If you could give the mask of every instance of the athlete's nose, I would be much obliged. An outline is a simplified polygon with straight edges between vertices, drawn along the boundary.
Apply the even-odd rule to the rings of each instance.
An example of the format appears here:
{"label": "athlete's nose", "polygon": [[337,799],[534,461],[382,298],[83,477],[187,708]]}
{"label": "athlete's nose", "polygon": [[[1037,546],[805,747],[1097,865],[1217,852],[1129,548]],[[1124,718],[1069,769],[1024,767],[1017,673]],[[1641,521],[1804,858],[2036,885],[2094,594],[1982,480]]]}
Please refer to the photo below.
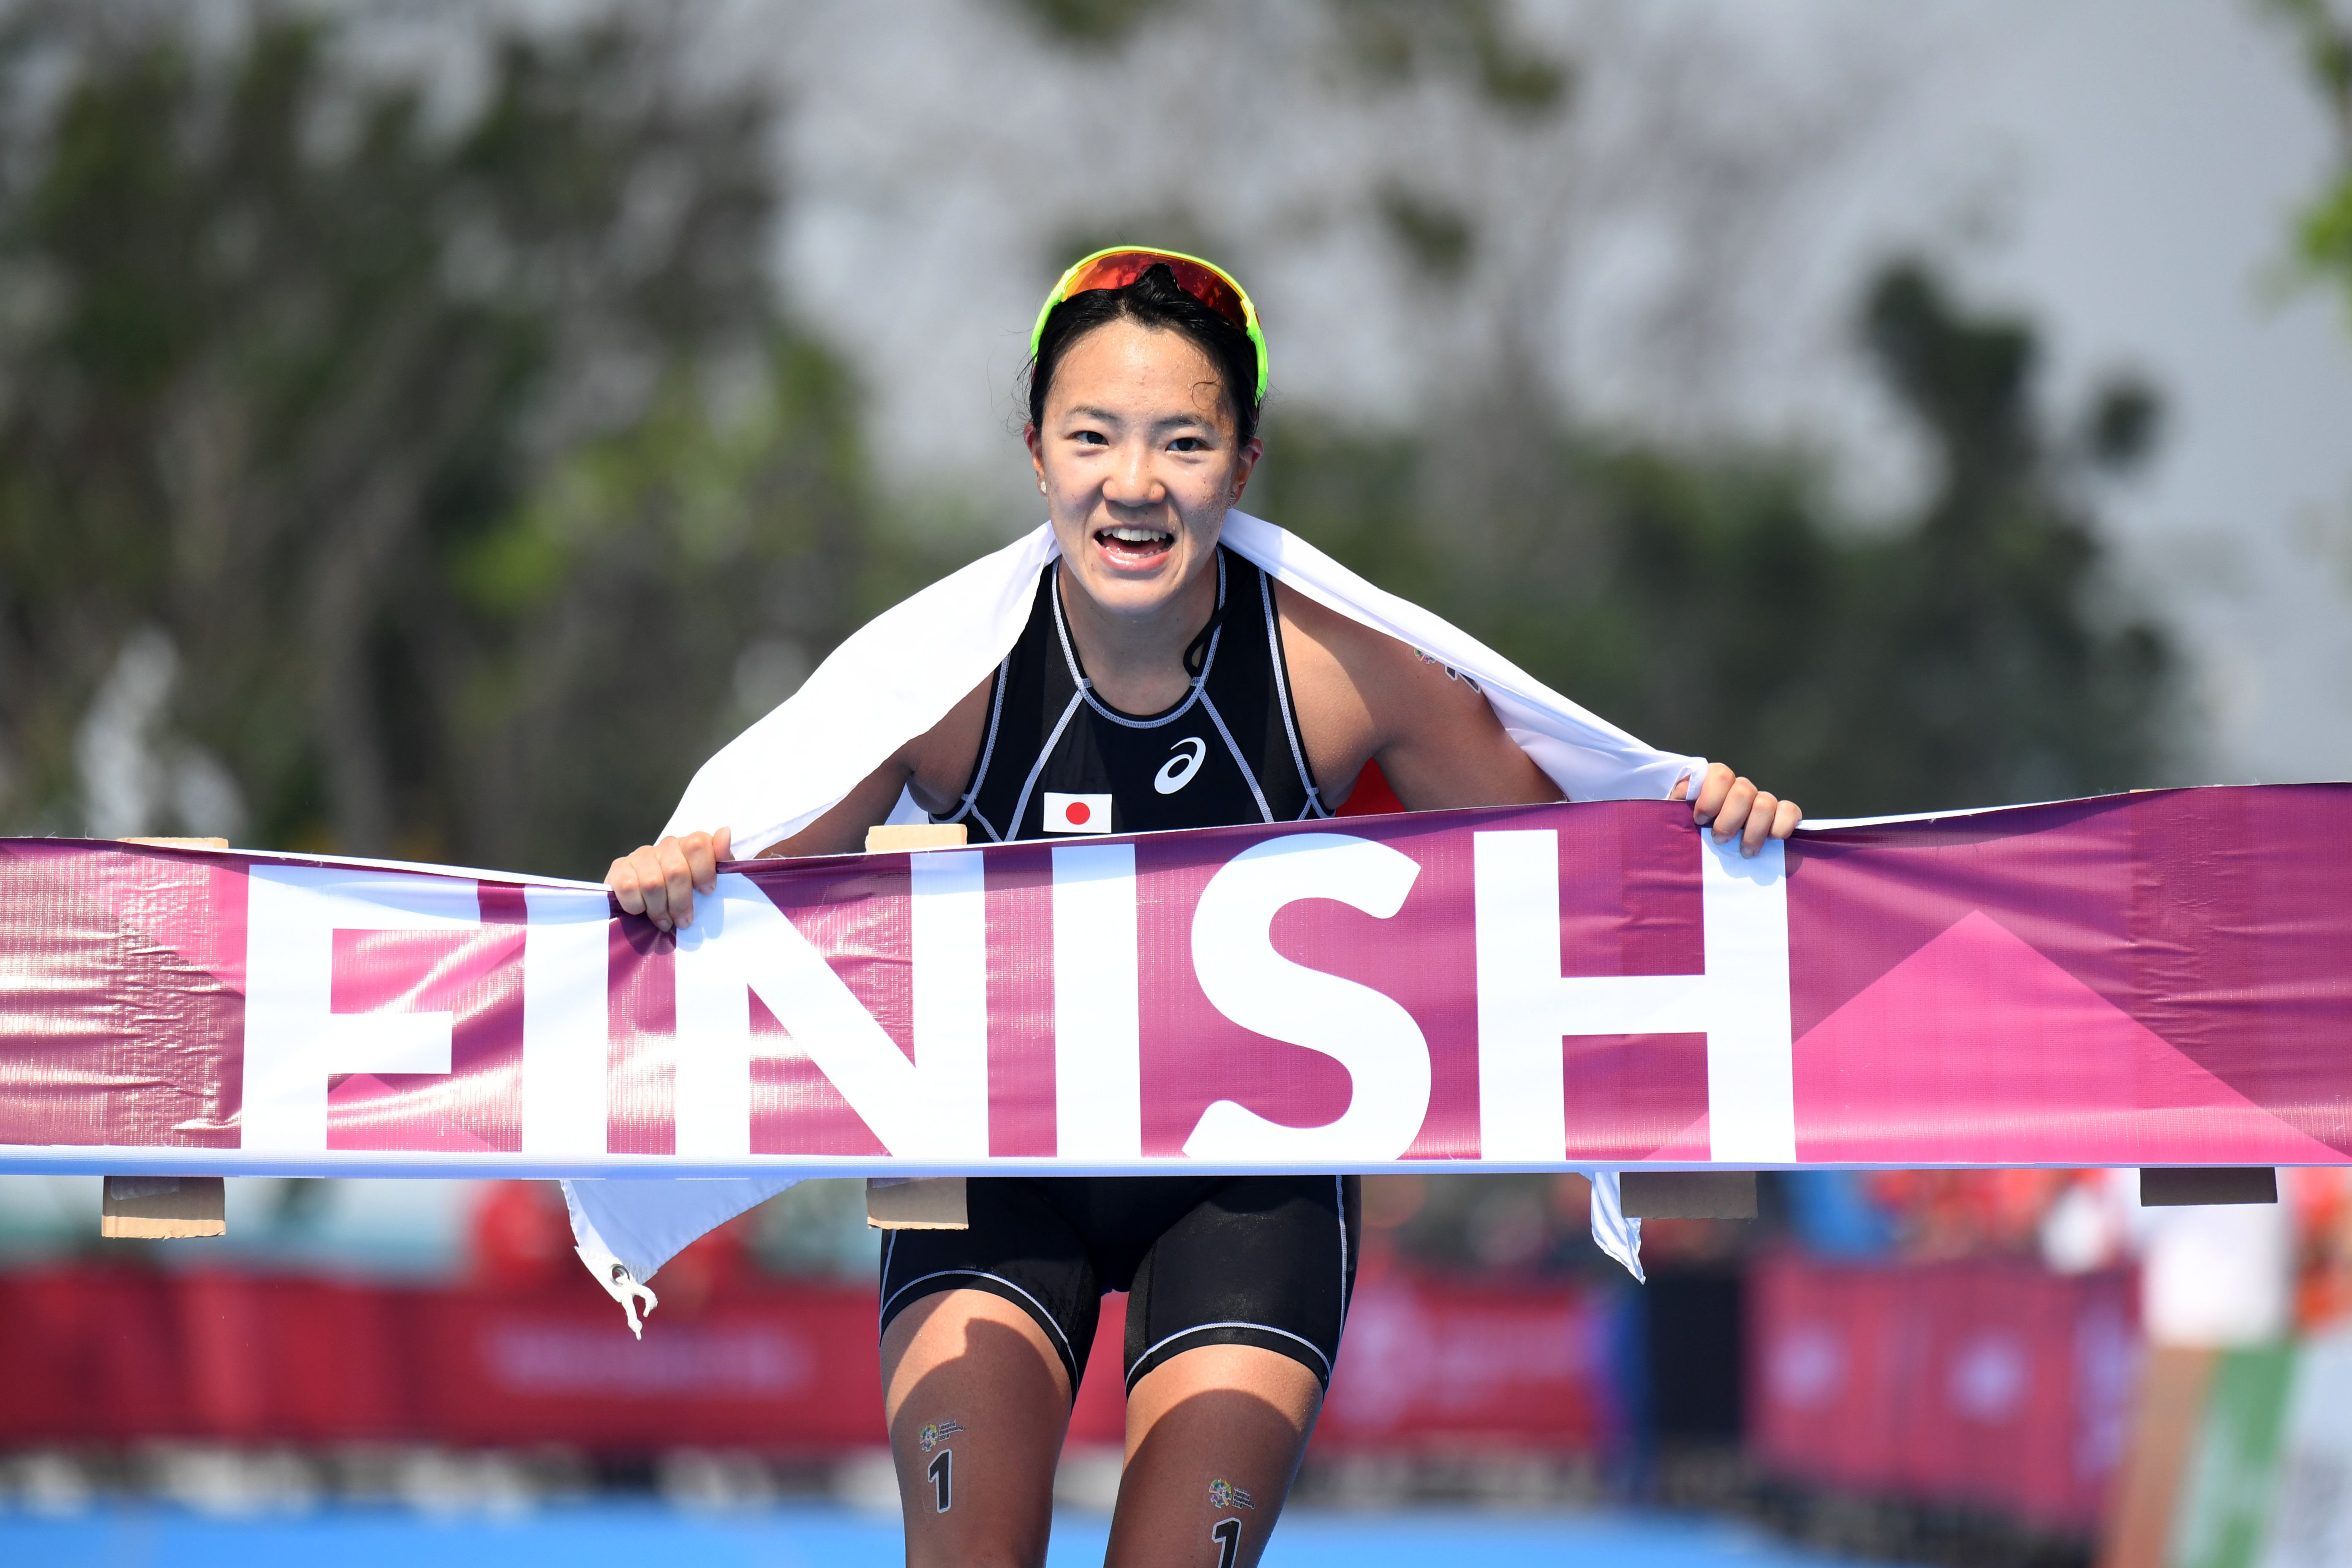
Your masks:
{"label": "athlete's nose", "polygon": [[1138,510],[1158,507],[1165,502],[1167,495],[1165,485],[1152,473],[1149,453],[1140,443],[1131,444],[1112,469],[1104,486],[1104,499],[1114,506]]}

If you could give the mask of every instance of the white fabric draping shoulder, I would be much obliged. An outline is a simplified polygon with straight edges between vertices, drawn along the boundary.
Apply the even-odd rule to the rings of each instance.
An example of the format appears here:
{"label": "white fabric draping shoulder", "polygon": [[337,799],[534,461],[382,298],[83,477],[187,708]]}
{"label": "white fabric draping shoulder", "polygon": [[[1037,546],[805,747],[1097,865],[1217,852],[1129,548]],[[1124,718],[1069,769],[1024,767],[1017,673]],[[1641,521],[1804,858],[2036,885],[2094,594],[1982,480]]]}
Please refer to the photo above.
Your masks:
{"label": "white fabric draping shoulder", "polygon": [[[1039,572],[1060,552],[1050,525],[1042,525],[1014,542],[974,562],[879,616],[840,645],[793,696],[711,757],[693,777],[664,834],[730,827],[735,854],[750,857],[808,826],[910,741],[931,729],[1003,660],[1026,624]],[[1581,708],[1436,615],[1373,585],[1301,538],[1238,510],[1226,518],[1223,540],[1287,587],[1362,625],[1396,638],[1477,681],[1509,735],[1570,799],[1664,799],[1682,778],[1703,774],[1705,758],[1658,751]],[[662,1179],[565,1184],[583,1259],[615,1294],[615,1263],[640,1284],[688,1242],[792,1182],[763,1176],[736,1184]],[[1594,1182],[1593,1229],[1596,1241],[1638,1275],[1639,1225],[1618,1210],[1614,1174]]]}

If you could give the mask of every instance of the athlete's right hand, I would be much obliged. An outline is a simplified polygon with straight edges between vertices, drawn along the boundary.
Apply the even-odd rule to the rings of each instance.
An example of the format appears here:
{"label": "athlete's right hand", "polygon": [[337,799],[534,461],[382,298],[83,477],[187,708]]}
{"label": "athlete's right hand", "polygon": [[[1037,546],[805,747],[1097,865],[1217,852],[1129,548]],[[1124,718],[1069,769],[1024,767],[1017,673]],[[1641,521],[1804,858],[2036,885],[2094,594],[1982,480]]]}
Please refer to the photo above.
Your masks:
{"label": "athlete's right hand", "polygon": [[715,891],[718,864],[730,858],[731,828],[722,827],[713,833],[697,832],[667,837],[613,861],[605,881],[626,913],[645,915],[665,932],[692,924],[694,894]]}

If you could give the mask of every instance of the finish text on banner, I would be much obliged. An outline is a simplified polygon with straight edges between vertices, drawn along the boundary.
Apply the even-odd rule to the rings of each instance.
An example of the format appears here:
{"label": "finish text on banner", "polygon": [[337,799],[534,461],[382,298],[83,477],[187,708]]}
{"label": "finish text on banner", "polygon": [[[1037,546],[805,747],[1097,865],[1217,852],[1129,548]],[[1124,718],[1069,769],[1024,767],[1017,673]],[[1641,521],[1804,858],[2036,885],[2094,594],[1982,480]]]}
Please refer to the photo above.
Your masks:
{"label": "finish text on banner", "polygon": [[0,1168],[538,1174],[1372,1169],[1409,1161],[1489,1166],[2343,1163],[2352,1150],[2351,788],[2306,786],[2161,793],[1806,831],[1750,858],[1692,828],[1686,806],[1631,802],[1428,813],[975,848],[730,865],[675,938],[618,913],[602,889],[420,867],[59,840],[0,841]]}

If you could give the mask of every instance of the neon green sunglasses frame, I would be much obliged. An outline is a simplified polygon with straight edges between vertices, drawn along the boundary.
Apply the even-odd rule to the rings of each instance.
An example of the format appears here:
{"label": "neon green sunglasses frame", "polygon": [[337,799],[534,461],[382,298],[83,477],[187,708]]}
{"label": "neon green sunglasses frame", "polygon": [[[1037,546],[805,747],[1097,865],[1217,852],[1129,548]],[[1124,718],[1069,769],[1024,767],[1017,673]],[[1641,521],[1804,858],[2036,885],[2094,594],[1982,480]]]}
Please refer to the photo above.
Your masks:
{"label": "neon green sunglasses frame", "polygon": [[[1055,308],[1074,294],[1097,287],[1123,287],[1160,260],[1172,264],[1170,271],[1181,289],[1231,321],[1233,303],[1238,305],[1242,319],[1233,323],[1242,328],[1255,349],[1256,383],[1254,392],[1254,405],[1262,402],[1268,385],[1268,352],[1253,300],[1228,271],[1203,258],[1151,247],[1117,246],[1098,250],[1080,259],[1066,270],[1042,306],[1033,328],[1030,348],[1034,361],[1040,346],[1045,328]],[[1117,283],[1087,281],[1089,272],[1109,258],[1130,256],[1147,259]],[[1187,266],[1202,269],[1231,291],[1231,303],[1213,298],[1183,276]]]}

